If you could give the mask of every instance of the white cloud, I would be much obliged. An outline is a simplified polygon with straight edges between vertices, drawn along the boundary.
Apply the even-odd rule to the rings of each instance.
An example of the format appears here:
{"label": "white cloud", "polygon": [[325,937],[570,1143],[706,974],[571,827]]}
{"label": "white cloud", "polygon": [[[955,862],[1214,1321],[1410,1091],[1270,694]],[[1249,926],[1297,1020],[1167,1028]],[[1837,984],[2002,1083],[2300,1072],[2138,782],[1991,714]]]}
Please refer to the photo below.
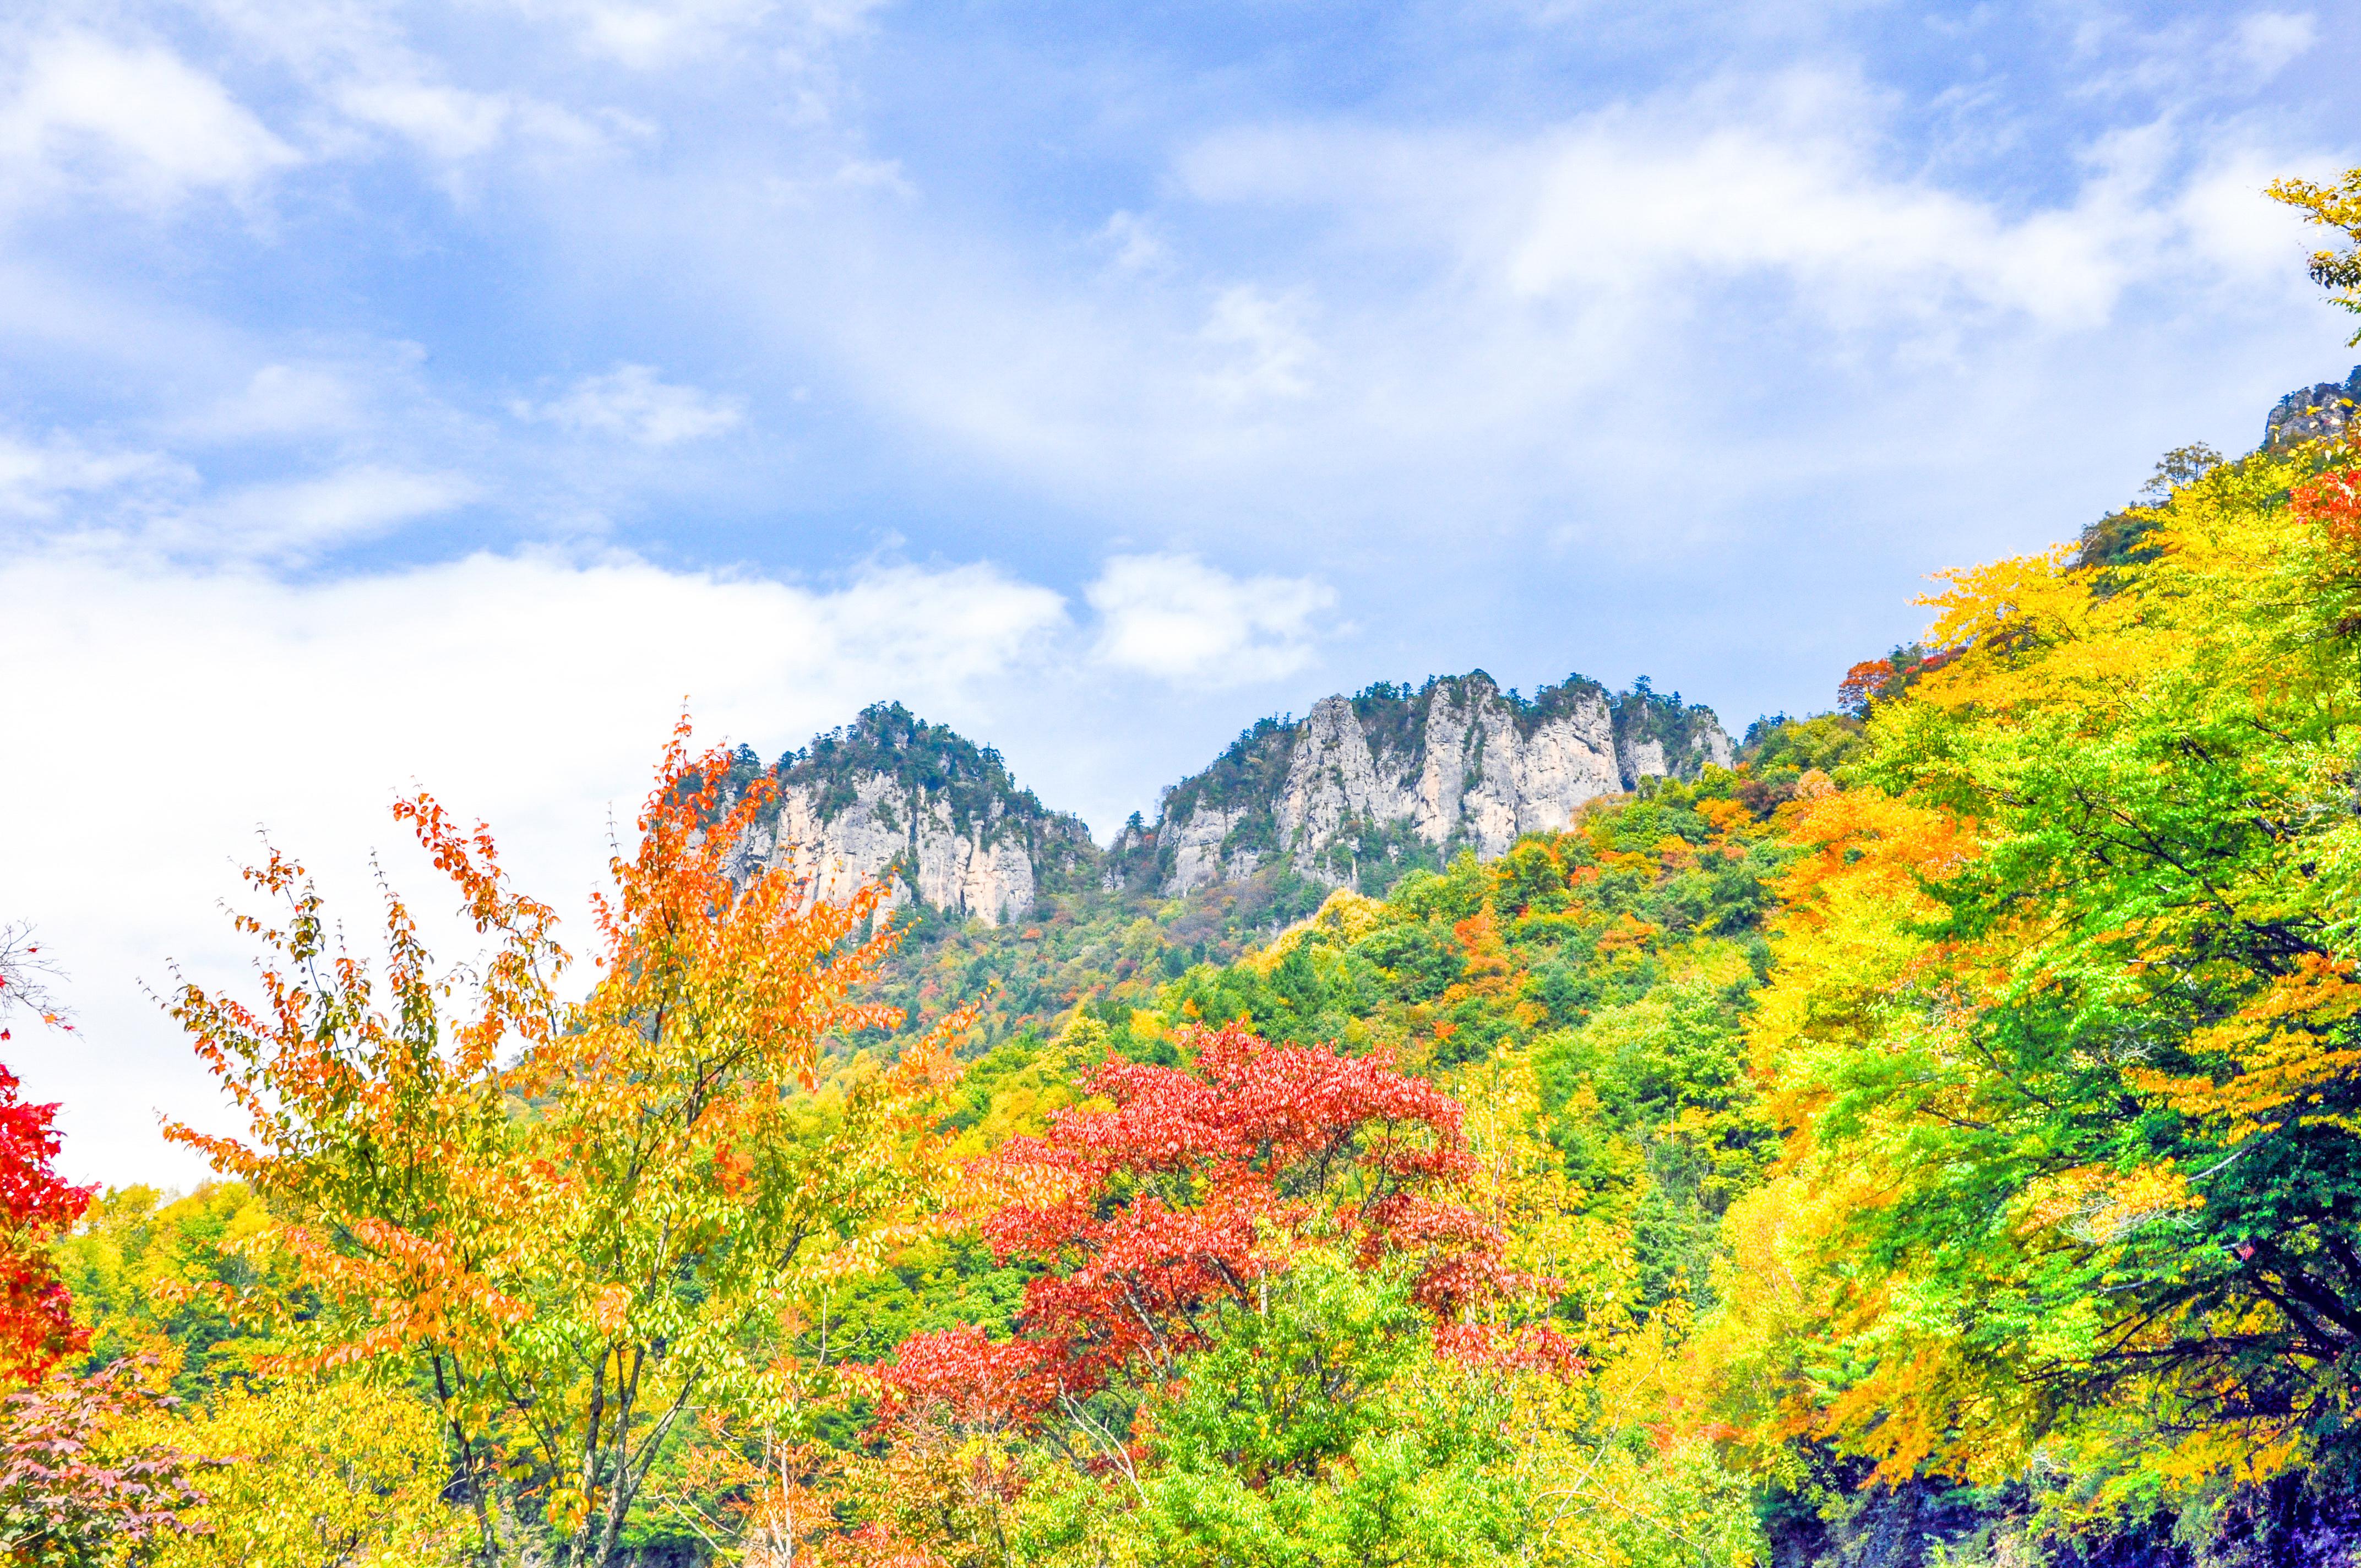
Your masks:
{"label": "white cloud", "polygon": [[2333,180],[2350,160],[2338,155],[2269,149],[2249,143],[2225,140],[2185,180],[2171,203],[2171,224],[2186,258],[2207,263],[2220,277],[2264,283],[2300,284],[2304,280],[2301,259],[2313,247],[2303,217],[2294,210],[2265,200],[2259,193],[2273,178],[2293,174]]}
{"label": "white cloud", "polygon": [[363,397],[343,371],[309,364],[268,364],[256,370],[243,386],[175,424],[175,433],[203,440],[233,440],[292,436],[346,431],[361,422]]}
{"label": "white cloud", "polygon": [[[474,502],[486,493],[478,481],[456,470],[366,459],[346,461],[302,477],[225,485],[170,453],[103,445],[61,431],[38,441],[0,429],[0,518],[22,524],[23,548],[128,550],[182,562],[308,562],[335,548],[379,537]],[[323,435],[364,437],[375,417],[361,389],[341,372],[314,365],[269,365],[253,373],[244,386],[158,428],[183,449],[229,448],[248,441]]]}
{"label": "white cloud", "polygon": [[844,160],[839,167],[833,179],[837,184],[854,190],[884,190],[906,200],[917,196],[917,187],[908,178],[901,160],[855,158]]}
{"label": "white cloud", "polygon": [[606,54],[628,65],[648,68],[706,50],[719,38],[745,27],[770,8],[763,0],[690,0],[671,4],[629,4],[604,0],[579,7],[586,44],[596,52]]}
{"label": "white cloud", "polygon": [[1359,246],[1408,252],[1441,250],[1457,276],[1518,301],[1628,316],[1721,284],[1765,275],[1787,280],[1806,309],[1847,323],[1933,319],[1968,310],[2013,313],[2050,330],[2081,330],[2104,322],[2131,281],[2171,269],[2190,258],[2168,171],[2185,153],[2184,134],[2169,119],[2117,128],[2082,148],[2083,180],[2067,201],[2024,213],[1885,164],[1886,125],[1894,105],[1849,77],[1800,70],[1770,79],[1737,79],[1578,116],[1546,133],[1519,141],[1334,126],[1275,127],[1208,138],[1182,159],[1183,180],[1203,200],[1333,209]]}
{"label": "white cloud", "polygon": [[520,883],[566,909],[568,943],[587,942],[578,901],[602,875],[609,821],[628,822],[685,694],[705,740],[742,739],[775,752],[889,696],[939,716],[974,686],[1029,660],[1067,621],[1060,596],[984,565],[876,567],[834,588],[662,569],[637,560],[482,555],[412,571],[298,585],[246,567],[185,572],[102,551],[58,548],[0,558],[0,668],[38,673],[12,692],[7,743],[17,764],[0,769],[0,818],[21,826],[11,839],[2,917],[33,919],[70,974],[80,1034],[10,1048],[37,1097],[64,1100],[67,1168],[115,1180],[192,1178],[156,1144],[153,1113],[215,1104],[182,1039],[139,995],[135,981],[169,982],[168,959],[235,986],[246,957],[216,911],[260,826],[317,872],[357,940],[366,943],[374,908],[364,857],[372,845],[428,919],[443,916],[443,893],[384,810],[396,793],[423,784],[457,811],[491,820]]}
{"label": "white cloud", "polygon": [[1879,178],[1851,127],[1805,123],[1729,127],[1653,155],[1615,130],[1580,133],[1554,156],[1528,229],[1508,261],[1511,285],[1524,294],[1648,286],[1669,272],[1784,272],[1831,314],[1917,315],[1960,302],[2017,311],[2053,326],[2092,326],[2105,318],[2139,254],[2152,254],[2162,225],[2142,200],[2152,182],[2154,134],[2128,133],[2098,150],[2092,177],[2073,204],[2007,221],[1988,204],[1916,182]]}
{"label": "white cloud", "polygon": [[1318,348],[1301,324],[1305,310],[1300,296],[1274,297],[1248,284],[1224,290],[1214,302],[1200,336],[1217,352],[1220,366],[1206,376],[1206,384],[1224,400],[1235,403],[1268,399],[1296,400],[1306,397],[1313,389],[1310,370]]}
{"label": "white cloud", "polygon": [[101,496],[132,487],[162,483],[185,486],[194,478],[184,467],[158,454],[131,451],[96,451],[62,433],[38,444],[0,433],[0,516],[38,522],[54,519],[67,500]]}
{"label": "white cloud", "polygon": [[582,378],[564,395],[544,405],[519,400],[511,407],[519,417],[551,422],[579,432],[620,435],[644,445],[662,446],[722,433],[738,427],[743,421],[743,401],[709,393],[693,387],[662,382],[653,367],[625,363],[607,374]]}
{"label": "white cloud", "polygon": [[517,0],[518,7],[531,14],[557,16],[573,27],[585,50],[640,71],[673,67],[710,55],[764,27],[785,28],[805,38],[826,38],[851,30],[884,0]]}
{"label": "white cloud", "polygon": [[352,78],[335,88],[332,96],[338,109],[357,123],[387,130],[402,137],[432,159],[453,164],[483,156],[509,142],[524,139],[550,148],[579,149],[593,148],[607,140],[602,132],[584,118],[557,105],[521,93],[472,92],[403,73],[398,60],[365,62],[370,69],[391,73]]}
{"label": "white cloud", "polygon": [[366,463],[313,478],[253,486],[229,493],[161,529],[159,542],[206,554],[298,560],[331,547],[377,536],[405,524],[450,510],[478,497],[479,488],[460,474],[412,471]]}
{"label": "white cloud", "polygon": [[[440,54],[413,45],[411,29],[431,30],[432,23],[411,7],[379,0],[206,0],[207,17],[239,38],[245,56],[275,65],[273,75],[300,82],[308,152],[319,161],[357,161],[379,150],[382,138],[369,133],[389,132],[437,163],[460,165],[502,149],[588,148],[608,140],[592,119],[609,116],[595,110],[588,118],[526,88],[533,71],[478,49]],[[438,181],[456,199],[469,188],[451,181],[446,171]],[[487,91],[454,80],[487,80],[500,83]]]}
{"label": "white cloud", "polygon": [[1109,253],[1113,266],[1121,271],[1137,272],[1159,269],[1170,261],[1169,247],[1151,222],[1128,210],[1116,210],[1094,237],[1096,243]]}
{"label": "white cloud", "polygon": [[500,141],[513,114],[512,104],[503,96],[467,92],[448,86],[414,81],[358,81],[344,86],[336,95],[340,107],[356,120],[387,128],[407,137],[433,156],[454,161],[487,151]]}
{"label": "white cloud", "polygon": [[[1416,534],[1446,512],[1485,516],[1510,532],[1546,514],[1642,553],[1688,548],[1600,492],[1654,465],[1701,500],[1759,489],[1761,474],[1684,463],[1709,384],[1719,410],[1787,431],[1824,409],[1836,451],[1885,413],[1918,428],[1931,411],[2031,397],[2023,365],[2108,338],[2107,353],[2147,356],[2186,313],[2286,318],[2303,286],[2268,203],[2235,182],[2278,141],[2261,121],[2224,123],[2182,108],[2059,148],[2064,160],[2011,184],[1914,154],[1910,103],[1843,72],[1742,76],[1575,115],[1530,135],[1461,126],[1296,123],[1228,131],[1187,145],[1155,205],[1129,207],[1086,248],[1058,236],[1058,265],[937,203],[854,212],[815,192],[754,212],[725,183],[702,201],[656,202],[636,226],[728,236],[709,252],[715,291],[747,302],[784,351],[832,357],[845,384],[898,428],[952,442],[1060,498],[1143,526],[1198,527],[1213,513],[1257,519],[1275,495],[1295,499],[1302,529],[1394,527]],[[1139,234],[1170,241],[1160,262],[1130,269],[1111,263]]]}
{"label": "white cloud", "polygon": [[29,49],[14,91],[0,107],[0,159],[58,180],[93,183],[141,204],[162,205],[203,190],[243,192],[269,174],[299,161],[301,158],[213,79],[157,45],[125,46],[82,31],[49,37]]}
{"label": "white cloud", "polygon": [[1175,682],[1224,686],[1276,677],[1303,667],[1312,659],[1316,619],[1335,605],[1334,591],[1314,580],[1270,576],[1235,577],[1185,554],[1112,556],[1085,596],[1102,621],[1094,655],[1104,663]]}
{"label": "white cloud", "polygon": [[2315,18],[2309,13],[2286,13],[2264,11],[2242,17],[2235,33],[2236,49],[2246,64],[2260,76],[2271,77],[2311,49],[2318,37]]}

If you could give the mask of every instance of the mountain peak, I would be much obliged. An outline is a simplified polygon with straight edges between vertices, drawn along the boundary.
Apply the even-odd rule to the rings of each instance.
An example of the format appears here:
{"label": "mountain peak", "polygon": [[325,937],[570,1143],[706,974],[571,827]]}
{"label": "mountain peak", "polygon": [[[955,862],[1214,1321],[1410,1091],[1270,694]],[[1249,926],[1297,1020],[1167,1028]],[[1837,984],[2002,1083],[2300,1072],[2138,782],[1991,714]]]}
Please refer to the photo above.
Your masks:
{"label": "mountain peak", "polygon": [[1040,894],[1085,884],[1093,873],[1099,853],[1079,818],[1046,808],[1031,790],[1019,788],[997,751],[917,718],[896,701],[864,707],[853,720],[783,756],[772,771],[778,786],[777,808],[745,849],[756,864],[784,867],[809,881],[807,898],[834,902],[881,878],[890,883],[889,905],[916,902],[948,914],[995,923],[1029,914]]}
{"label": "mountain peak", "polygon": [[1331,885],[1385,884],[1415,865],[1440,865],[1464,847],[1487,859],[1503,852],[1523,832],[1563,828],[1587,801],[1634,787],[1643,777],[1692,776],[1708,762],[1729,763],[1730,742],[1711,710],[1655,693],[1644,679],[1621,695],[1577,674],[1524,698],[1481,670],[1432,678],[1417,688],[1386,683],[1322,699],[1303,718],[1265,718],[1243,733],[1210,767],[1166,792],[1156,825],[1129,824],[1110,854],[1109,881],[1175,896],[1217,883],[1243,881],[1262,868],[1281,863],[1304,879]]}
{"label": "mountain peak", "polygon": [[[1564,828],[1587,801],[1660,777],[1693,777],[1706,763],[1730,762],[1730,741],[1711,710],[1655,691],[1644,678],[1620,695],[1578,674],[1524,696],[1479,669],[1412,685],[1384,683],[1321,699],[1308,714],[1258,719],[1204,769],[1166,790],[1155,823],[1135,815],[1103,855],[1077,817],[1050,810],[1015,780],[998,751],[882,701],[780,759],[770,771],[780,789],[777,809],[745,848],[750,860],[808,878],[811,899],[837,901],[881,877],[894,889],[889,898],[994,924],[1029,916],[1041,894],[1104,885],[1172,897],[1280,868],[1316,885],[1382,888],[1416,865],[1441,866],[1464,848],[1488,860],[1526,832]],[[750,776],[762,766],[748,751],[739,765]]]}

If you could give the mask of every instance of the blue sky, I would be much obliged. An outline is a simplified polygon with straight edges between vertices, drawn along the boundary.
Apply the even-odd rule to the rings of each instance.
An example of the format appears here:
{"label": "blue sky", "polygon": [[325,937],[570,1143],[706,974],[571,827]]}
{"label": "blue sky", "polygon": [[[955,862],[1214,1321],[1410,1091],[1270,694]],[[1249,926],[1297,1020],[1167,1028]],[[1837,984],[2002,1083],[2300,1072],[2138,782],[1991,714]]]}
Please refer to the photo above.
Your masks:
{"label": "blue sky", "polygon": [[13,834],[0,916],[37,920],[72,974],[82,1037],[28,1048],[32,1087],[64,1098],[82,1169],[185,1175],[153,1145],[153,1110],[203,1094],[135,983],[236,961],[212,912],[258,823],[353,883],[391,791],[418,780],[494,821],[553,892],[584,888],[684,694],[707,729],[775,752],[885,696],[1000,745],[1025,781],[1106,833],[1257,717],[1378,680],[1485,667],[1508,685],[1649,674],[1742,724],[1763,710],[1824,707],[1844,666],[1912,634],[1926,573],[2056,542],[2136,490],[2160,450],[2194,438],[2244,451],[2281,391],[2345,371],[2342,325],[2301,276],[2302,230],[2257,193],[2266,179],[2361,163],[2354,9],[2049,5],[868,5],[856,0],[193,0],[182,5],[28,2],[0,26],[0,658],[16,674],[0,795]]}

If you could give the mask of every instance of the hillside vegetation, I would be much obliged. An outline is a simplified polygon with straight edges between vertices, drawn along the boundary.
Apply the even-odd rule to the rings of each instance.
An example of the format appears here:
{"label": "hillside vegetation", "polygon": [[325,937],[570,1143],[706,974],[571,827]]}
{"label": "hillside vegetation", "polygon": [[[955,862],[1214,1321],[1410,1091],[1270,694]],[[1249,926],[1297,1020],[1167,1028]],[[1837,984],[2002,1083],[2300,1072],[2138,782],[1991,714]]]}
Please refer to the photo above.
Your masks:
{"label": "hillside vegetation", "polygon": [[[1180,897],[1043,884],[1027,923],[889,914],[880,885],[829,903],[741,849],[778,818],[772,772],[675,737],[593,930],[584,986],[544,905],[509,883],[492,839],[421,795],[396,808],[487,944],[467,970],[440,968],[391,894],[370,961],[346,952],[300,866],[276,853],[249,874],[260,980],[240,993],[192,976],[167,1001],[244,1122],[236,1137],[174,1127],[223,1177],[192,1194],[64,1187],[46,1115],[0,1082],[10,1245],[0,1299],[0,1537],[19,1563],[1040,1565],[2353,1564],[2361,1533],[2361,445],[2337,420],[2233,462],[2182,448],[2148,494],[2070,545],[1950,574],[1921,641],[1851,670],[1837,713],[1757,724],[1731,762],[1595,799],[1554,829],[1333,891],[1287,871]],[[998,761],[928,737],[945,796],[988,814]],[[2284,189],[2341,224],[2346,190]]]}

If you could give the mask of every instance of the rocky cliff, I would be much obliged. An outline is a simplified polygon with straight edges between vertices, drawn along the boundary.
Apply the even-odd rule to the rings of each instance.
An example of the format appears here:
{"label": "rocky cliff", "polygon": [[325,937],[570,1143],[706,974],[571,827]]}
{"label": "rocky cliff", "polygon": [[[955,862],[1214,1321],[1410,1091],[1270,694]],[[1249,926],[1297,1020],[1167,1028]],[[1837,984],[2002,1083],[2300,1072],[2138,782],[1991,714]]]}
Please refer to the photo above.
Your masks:
{"label": "rocky cliff", "polygon": [[1439,865],[1464,847],[1487,859],[1505,851],[1520,834],[1564,828],[1586,801],[1635,787],[1644,777],[1693,777],[1705,764],[1730,762],[1730,741],[1711,710],[1653,693],[1645,681],[1620,696],[1577,675],[1525,699],[1481,673],[1432,679],[1417,689],[1387,684],[1321,700],[1302,720],[1264,720],[1246,732],[1209,768],[1167,792],[1154,825],[1134,817],[1107,858],[1109,883],[1177,896],[1215,883],[1240,881],[1275,864],[1326,885],[1384,884],[1412,865]]}
{"label": "rocky cliff", "polygon": [[[783,758],[771,771],[779,787],[778,809],[743,849],[750,862],[787,868],[807,881],[810,900],[841,901],[864,883],[883,878],[891,883],[890,904],[919,903],[950,915],[996,923],[1029,914],[1039,894],[1088,884],[1095,876],[1099,853],[1079,818],[1046,809],[1031,792],[1018,789],[996,751],[973,744],[945,727],[927,724],[898,705],[879,704],[863,711],[855,721]],[[746,751],[741,764],[759,766]]]}
{"label": "rocky cliff", "polygon": [[2266,449],[2335,435],[2349,428],[2355,421],[2356,405],[2361,405],[2361,366],[2356,366],[2345,384],[2323,383],[2292,391],[2279,400],[2268,415],[2262,446]]}
{"label": "rocky cliff", "polygon": [[995,924],[1029,916],[1041,894],[1099,887],[1172,897],[1279,868],[1319,885],[1382,887],[1413,866],[1440,866],[1464,848],[1490,859],[1525,832],[1564,828],[1584,803],[1657,776],[1692,777],[1707,762],[1729,763],[1731,744],[1711,710],[1653,693],[1645,681],[1620,696],[1577,676],[1523,698],[1480,672],[1411,687],[1385,685],[1322,700],[1303,719],[1262,719],[1204,771],[1167,791],[1155,825],[1136,817],[1104,854],[1077,817],[1049,810],[1015,782],[997,752],[884,703],[767,768],[742,748],[733,773],[746,782],[767,772],[778,785],[778,806],[741,850],[749,866],[784,867],[807,881],[809,899],[838,901],[881,877],[891,884],[890,900]]}

